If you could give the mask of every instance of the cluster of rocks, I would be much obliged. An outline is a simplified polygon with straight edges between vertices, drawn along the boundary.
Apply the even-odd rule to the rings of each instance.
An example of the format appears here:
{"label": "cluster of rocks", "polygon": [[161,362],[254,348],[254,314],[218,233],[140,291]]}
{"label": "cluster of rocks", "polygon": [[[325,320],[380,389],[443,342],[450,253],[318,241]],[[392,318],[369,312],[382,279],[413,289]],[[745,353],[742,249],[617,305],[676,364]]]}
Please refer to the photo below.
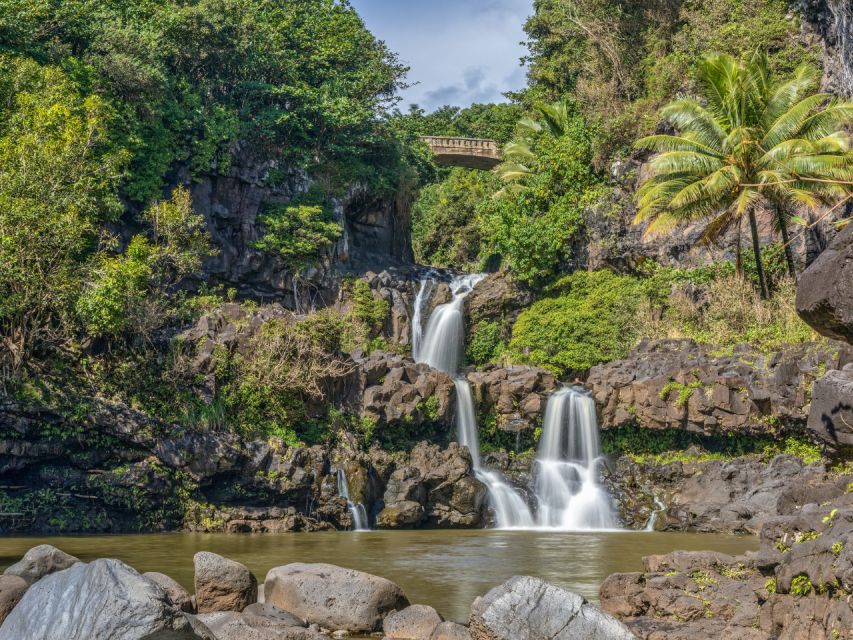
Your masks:
{"label": "cluster of rocks", "polygon": [[760,353],[748,345],[736,345],[730,355],[717,352],[711,347],[688,340],[643,341],[625,359],[596,366],[591,369],[587,382],[599,408],[601,425],[604,429],[632,425],[653,429],[680,429],[706,435],[766,433],[771,426],[801,426],[807,421],[814,383],[826,372],[839,370],[853,360],[853,350],[842,344],[826,346],[814,344],[796,345],[785,351],[769,354]]}
{"label": "cluster of rocks", "polygon": [[[842,492],[826,503],[809,502],[789,514],[765,518],[760,527],[760,550],[739,556],[708,552],[678,552],[644,558],[644,572],[613,574],[605,580],[600,590],[601,605],[604,610],[623,620],[638,637],[644,639],[691,640],[697,638],[768,640],[776,639],[843,640],[853,638],[853,492]],[[813,500],[820,500],[819,490]]]}
{"label": "cluster of rocks", "polygon": [[200,552],[195,555],[194,595],[168,576],[160,573],[141,574],[117,559],[99,559],[87,564],[47,544],[30,549],[22,560],[8,568],[0,578],[0,640],[58,640],[68,638],[99,640],[306,640],[381,632],[386,640],[622,640],[635,638],[626,626],[573,593],[531,577],[514,577],[474,601],[467,625],[445,620],[428,605],[411,605],[401,587],[381,577],[328,564],[295,563],[271,568],[261,586],[246,566],[213,553]]}
{"label": "cluster of rocks", "polygon": [[799,458],[789,455],[778,455],[766,463],[755,456],[720,460],[691,460],[687,451],[688,461],[675,461],[665,464],[636,462],[626,455],[618,460],[608,481],[621,509],[622,521],[633,528],[643,528],[653,517],[654,529],[661,530],[712,533],[758,534],[765,523],[772,518],[796,513],[800,506],[812,501],[822,502],[841,495],[853,479],[853,475],[827,471],[823,464],[806,464]]}

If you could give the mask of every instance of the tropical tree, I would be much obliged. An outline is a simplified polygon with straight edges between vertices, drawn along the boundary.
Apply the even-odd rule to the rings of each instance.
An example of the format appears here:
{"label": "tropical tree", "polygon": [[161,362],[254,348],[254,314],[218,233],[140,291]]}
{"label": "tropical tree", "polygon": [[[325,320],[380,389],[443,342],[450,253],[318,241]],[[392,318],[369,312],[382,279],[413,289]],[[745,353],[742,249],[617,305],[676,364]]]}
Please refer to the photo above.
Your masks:
{"label": "tropical tree", "polygon": [[678,133],[647,136],[634,143],[638,149],[657,152],[649,162],[649,173],[638,192],[638,211],[634,223],[650,222],[646,234],[666,232],[681,224],[708,220],[703,237],[710,241],[748,220],[762,297],[768,297],[769,292],[761,258],[756,212],[762,207],[775,208],[777,224],[787,244],[787,224],[795,208],[807,209],[849,198],[853,175],[849,136],[843,127],[853,121],[853,103],[816,91],[820,75],[809,65],[800,66],[791,77],[777,82],[770,73],[766,54],[757,54],[745,62],[728,55],[712,54],[701,57],[697,64],[697,81],[700,99],[688,97],[675,100],[662,108],[661,117],[676,129]]}

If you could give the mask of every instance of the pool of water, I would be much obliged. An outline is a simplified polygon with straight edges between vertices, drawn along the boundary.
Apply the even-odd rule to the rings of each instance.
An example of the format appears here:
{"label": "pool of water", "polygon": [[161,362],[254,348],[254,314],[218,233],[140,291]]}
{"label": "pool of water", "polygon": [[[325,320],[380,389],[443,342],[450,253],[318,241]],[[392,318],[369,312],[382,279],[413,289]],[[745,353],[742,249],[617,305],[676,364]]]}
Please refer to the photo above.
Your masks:
{"label": "pool of water", "polygon": [[758,538],[709,534],[630,532],[550,532],[475,530],[422,530],[408,531],[338,532],[240,535],[183,533],[105,536],[0,538],[0,569],[16,562],[30,547],[47,542],[86,561],[105,556],[121,559],[141,572],[158,570],[171,576],[192,591],[194,553],[205,549],[245,563],[262,581],[269,568],[294,562],[327,562],[384,576],[400,585],[412,603],[430,604],[449,620],[466,621],[473,599],[514,575],[533,575],[597,601],[600,584],[610,573],[642,570],[642,556],[680,550],[713,550],[735,555],[758,547]]}

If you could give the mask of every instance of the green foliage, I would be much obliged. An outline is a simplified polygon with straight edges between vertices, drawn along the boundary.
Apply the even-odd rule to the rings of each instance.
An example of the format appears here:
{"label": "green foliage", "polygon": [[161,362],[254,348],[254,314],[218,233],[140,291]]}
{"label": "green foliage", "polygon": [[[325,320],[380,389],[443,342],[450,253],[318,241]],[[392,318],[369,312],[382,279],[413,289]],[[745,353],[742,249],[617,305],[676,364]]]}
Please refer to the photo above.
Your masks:
{"label": "green foliage", "polygon": [[310,265],[320,257],[322,251],[332,246],[341,234],[341,228],[339,224],[329,219],[328,215],[321,206],[295,206],[267,205],[263,213],[258,218],[264,234],[252,244],[252,248],[276,254],[288,269],[299,270]]}
{"label": "green foliage", "polygon": [[205,230],[203,217],[193,211],[188,190],[178,187],[169,201],[155,204],[144,213],[143,217],[152,227],[153,242],[141,233],[133,237],[124,253],[116,255],[100,254],[90,264],[88,283],[76,303],[76,314],[91,335],[116,337],[130,331],[144,338],[153,330],[162,326],[178,312],[173,303],[181,300],[180,296],[169,297],[167,293],[170,287],[200,268],[204,259],[213,255],[209,236]]}
{"label": "green foliage", "polygon": [[766,591],[770,594],[776,594],[776,582],[775,578],[769,578],[765,583],[764,587]]}
{"label": "green foliage", "polygon": [[121,0],[69,0],[60,3],[38,1],[0,4],[0,29],[5,49],[48,63],[62,65],[84,89],[105,97],[117,116],[112,136],[134,152],[127,188],[132,198],[145,203],[161,191],[163,174],[176,162],[189,162],[195,171],[227,171],[232,147],[238,141],[260,155],[274,155],[286,165],[304,165],[372,152],[375,116],[391,103],[405,69],[381,41],[374,39],[350,4],[326,0],[289,1],[281,0],[260,4],[246,0],[151,1]]}
{"label": "green foliage", "polygon": [[390,124],[398,131],[410,137],[421,136],[446,136],[493,139],[501,144],[508,141],[513,135],[516,123],[524,114],[524,109],[521,105],[507,103],[489,104],[480,104],[476,103],[464,108],[444,106],[429,114],[416,105],[411,105],[407,113],[395,112],[390,119]]}
{"label": "green foliage", "polygon": [[770,51],[770,67],[777,72],[791,72],[799,63],[819,60],[820,50],[800,37],[801,22],[787,0],[712,0],[677,2],[638,1],[627,3],[616,0],[542,0],[535,3],[535,12],[525,26],[528,38],[531,87],[523,98],[553,99],[570,91],[583,107],[587,117],[600,125],[595,157],[600,166],[606,166],[615,155],[625,152],[636,137],[653,132],[656,126],[654,114],[665,101],[692,88],[691,70],[696,58],[709,50],[740,56],[759,49]]}
{"label": "green foliage", "polygon": [[491,362],[498,362],[506,347],[502,329],[500,323],[487,321],[480,321],[473,328],[470,335],[466,352],[466,359],[469,364],[481,365]]}
{"label": "green foliage", "polygon": [[624,357],[634,345],[635,335],[632,324],[644,285],[638,278],[617,275],[608,271],[592,272],[577,272],[560,280],[554,288],[558,295],[540,300],[520,314],[513,328],[508,352],[512,359],[545,367],[560,375],[585,371],[596,364]]}
{"label": "green foliage", "polygon": [[374,336],[381,332],[387,320],[390,309],[390,303],[374,293],[367,282],[362,279],[356,279],[351,282],[350,294],[352,303],[352,316],[358,321],[365,325],[370,336]]}
{"label": "green foliage", "polygon": [[81,263],[94,250],[98,223],[116,218],[122,207],[116,189],[126,161],[126,154],[111,147],[108,140],[109,110],[101,98],[83,96],[65,73],[53,66],[42,67],[31,61],[0,54],[0,345],[0,390],[8,379],[15,378],[37,345],[46,350],[68,340],[73,320],[70,313],[83,276]]}
{"label": "green foliage", "polygon": [[668,400],[673,390],[678,392],[675,402],[676,406],[682,407],[686,405],[697,389],[702,389],[704,385],[698,381],[691,382],[686,385],[675,381],[671,381],[660,391],[659,395],[662,400]]}
{"label": "green foliage", "polygon": [[496,177],[488,172],[458,168],[453,168],[445,180],[425,187],[421,190],[412,210],[412,242],[416,260],[421,263],[437,266],[463,268],[476,263],[480,256],[482,239],[481,223],[478,213],[480,207],[498,187],[499,183]]}
{"label": "green foliage", "polygon": [[791,581],[790,594],[796,597],[803,597],[808,595],[813,592],[814,588],[807,575],[798,575]]}

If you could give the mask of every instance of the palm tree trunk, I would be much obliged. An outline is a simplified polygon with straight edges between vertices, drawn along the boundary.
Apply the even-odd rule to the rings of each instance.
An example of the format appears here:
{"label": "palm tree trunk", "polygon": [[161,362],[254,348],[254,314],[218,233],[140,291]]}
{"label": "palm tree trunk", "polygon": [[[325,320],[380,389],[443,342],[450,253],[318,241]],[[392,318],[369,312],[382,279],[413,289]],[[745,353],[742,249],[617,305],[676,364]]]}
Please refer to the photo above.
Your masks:
{"label": "palm tree trunk", "polygon": [[780,205],[777,205],[775,213],[779,229],[781,233],[788,272],[791,278],[796,282],[797,276],[796,269],[787,225],[787,221]]}
{"label": "palm tree trunk", "polygon": [[762,261],[757,221],[755,214],[754,208],[749,209],[749,220],[751,229],[752,241],[757,273],[759,281],[761,297],[766,300],[770,297]]}
{"label": "palm tree trunk", "polygon": [[742,228],[741,221],[738,219],[736,239],[736,258],[735,265],[736,275],[743,280],[744,276],[742,253]]}

